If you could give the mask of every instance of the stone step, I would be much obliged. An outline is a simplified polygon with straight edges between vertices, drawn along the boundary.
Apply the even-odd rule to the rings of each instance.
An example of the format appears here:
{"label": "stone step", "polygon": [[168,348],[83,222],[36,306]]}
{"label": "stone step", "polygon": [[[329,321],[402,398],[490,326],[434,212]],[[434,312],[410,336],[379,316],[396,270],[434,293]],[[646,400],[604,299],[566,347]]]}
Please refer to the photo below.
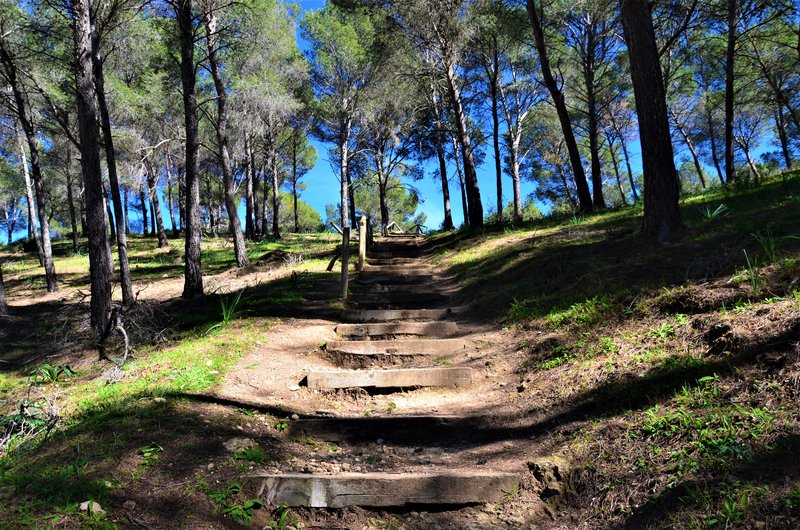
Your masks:
{"label": "stone step", "polygon": [[377,273],[389,275],[406,275],[417,276],[421,275],[434,274],[435,270],[432,268],[427,266],[413,265],[371,265],[367,263],[362,271],[369,273]]}
{"label": "stone step", "polygon": [[458,329],[458,325],[452,322],[440,321],[433,322],[398,322],[363,324],[340,324],[336,326],[335,331],[338,335],[349,339],[358,338],[363,339],[375,337],[400,336],[407,335],[434,338],[445,338],[454,335]]}
{"label": "stone step", "polygon": [[380,322],[407,321],[409,320],[418,321],[428,321],[443,320],[451,314],[451,309],[447,308],[441,309],[353,309],[343,311],[341,315],[342,320],[346,322],[357,323]]}
{"label": "stone step", "polygon": [[409,294],[416,293],[425,294],[435,292],[442,286],[438,283],[428,282],[427,283],[413,284],[376,283],[361,284],[357,283],[353,283],[353,292],[354,296],[361,296],[362,293],[368,294],[383,293],[404,293]]}
{"label": "stone step", "polygon": [[421,254],[419,250],[415,247],[403,247],[391,246],[390,248],[382,247],[371,249],[366,257],[369,259],[394,259],[398,258],[403,259],[417,259]]}
{"label": "stone step", "polygon": [[358,274],[354,279],[354,283],[362,284],[389,283],[396,285],[409,285],[428,284],[437,280],[439,277],[429,273],[419,274],[389,274],[372,271],[365,271]]}
{"label": "stone step", "polygon": [[481,416],[448,416],[434,415],[424,416],[398,415],[394,414],[389,416],[316,417],[299,419],[288,422],[285,433],[292,438],[304,438],[308,436],[328,442],[367,443],[375,443],[379,438],[389,445],[435,446],[440,447],[460,444],[466,442],[465,433],[469,433],[469,444],[480,443],[515,435],[513,429],[496,429],[488,425],[488,418]]}
{"label": "stone step", "polygon": [[413,505],[460,505],[481,504],[501,501],[507,493],[515,490],[519,482],[519,477],[511,473],[493,471],[459,470],[425,473],[342,473],[333,475],[292,473],[256,475],[252,477],[258,485],[257,496],[267,504],[275,506],[284,503],[290,507],[341,508],[352,506],[377,507],[387,507]]}
{"label": "stone step", "polygon": [[392,389],[401,388],[465,386],[471,383],[473,378],[473,369],[466,367],[438,367],[434,368],[419,368],[376,370],[345,370],[312,372],[308,374],[306,381],[309,389],[328,390],[350,388],[369,388]]}
{"label": "stone step", "polygon": [[419,258],[403,256],[380,257],[368,256],[366,261],[368,265],[375,266],[402,266],[406,267],[410,265],[419,266],[425,266],[426,264],[422,263]]}
{"label": "stone step", "polygon": [[449,303],[450,297],[441,293],[433,292],[410,293],[404,292],[389,292],[385,293],[366,293],[355,295],[348,300],[348,306],[363,309],[397,308],[402,309],[425,308],[432,305]]}
{"label": "stone step", "polygon": [[346,341],[330,341],[326,343],[325,350],[330,353],[335,354],[368,355],[453,355],[464,351],[468,345],[466,341],[459,339],[409,339],[407,340]]}

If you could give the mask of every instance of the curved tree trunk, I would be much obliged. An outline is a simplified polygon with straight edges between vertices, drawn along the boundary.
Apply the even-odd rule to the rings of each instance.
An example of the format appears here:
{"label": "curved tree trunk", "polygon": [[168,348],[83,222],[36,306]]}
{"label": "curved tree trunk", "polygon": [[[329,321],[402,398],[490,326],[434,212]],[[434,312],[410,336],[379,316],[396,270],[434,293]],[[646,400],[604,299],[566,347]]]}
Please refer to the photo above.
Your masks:
{"label": "curved tree trunk", "polygon": [[182,296],[188,298],[203,294],[203,285],[201,265],[201,236],[199,194],[199,177],[197,173],[197,158],[199,146],[197,104],[195,88],[196,76],[194,52],[195,28],[191,0],[177,0],[175,7],[180,36],[181,58],[181,76],[186,140],[185,145],[186,158],[185,171],[185,191],[186,197],[185,216],[185,278]]}
{"label": "curved tree trunk", "polygon": [[613,167],[617,184],[620,193],[620,197],[624,206],[628,205],[626,194],[623,187],[620,173],[619,162],[613,144],[610,139],[607,139],[609,146],[609,152]]}
{"label": "curved tree trunk", "polygon": [[81,151],[81,163],[85,185],[91,288],[90,312],[92,328],[99,341],[104,337],[111,309],[112,279],[111,252],[106,235],[106,219],[103,206],[104,187],[101,174],[99,133],[96,118],[97,113],[92,54],[90,11],[88,0],[72,0],[75,71],[77,88],[76,92],[78,123]]}
{"label": "curved tree trunk", "polygon": [[227,127],[228,122],[227,109],[227,92],[219,68],[217,53],[217,41],[216,37],[217,23],[216,15],[212,12],[206,14],[205,20],[207,32],[206,38],[208,53],[208,60],[214,83],[216,94],[217,115],[216,130],[220,159],[223,173],[224,193],[224,200],[228,216],[230,232],[233,239],[237,267],[242,268],[249,266],[244,236],[242,232],[235,198],[231,159],[229,151]]}
{"label": "curved tree trunk", "polygon": [[631,75],[639,121],[645,184],[643,229],[646,234],[657,238],[662,243],[667,241],[682,225],[679,207],[679,189],[677,173],[675,168],[664,86],[652,20],[647,0],[623,0],[621,6],[622,21],[630,59]]}
{"label": "curved tree trunk", "polygon": [[552,73],[541,20],[534,0],[527,0],[527,11],[532,26],[536,48],[539,56],[542,73],[543,81],[550,94],[557,112],[568,152],[579,199],[579,211],[584,212],[592,212],[592,197],[590,193],[577,144],[572,127],[568,109],[563,95]]}

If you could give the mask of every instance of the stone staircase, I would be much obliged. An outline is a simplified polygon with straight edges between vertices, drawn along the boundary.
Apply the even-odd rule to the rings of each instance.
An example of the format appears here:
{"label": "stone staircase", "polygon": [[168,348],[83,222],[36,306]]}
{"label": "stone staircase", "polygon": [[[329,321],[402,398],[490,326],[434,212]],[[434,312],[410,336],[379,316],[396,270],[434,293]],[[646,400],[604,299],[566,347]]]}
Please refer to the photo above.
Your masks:
{"label": "stone staircase", "polygon": [[[335,391],[346,389],[385,393],[440,387],[443,392],[466,393],[481,370],[460,364],[470,355],[471,343],[459,337],[459,325],[452,320],[456,314],[451,308],[452,278],[445,277],[423,262],[422,238],[411,236],[394,236],[379,240],[369,255],[364,269],[351,284],[351,297],[335,330],[339,340],[329,341],[324,349],[340,368],[307,373],[306,383],[310,390]],[[306,437],[345,444],[346,450],[363,454],[365,448],[393,446],[409,455],[402,470],[375,470],[367,468],[360,472],[308,473],[270,473],[254,476],[262,500],[273,505],[284,503],[294,507],[328,508],[430,505],[454,508],[500,501],[506,492],[515,490],[519,481],[518,474],[472,466],[462,468],[455,464],[465,433],[478,430],[484,422],[480,416],[400,415],[388,410],[385,414],[368,416],[305,417],[290,421],[286,434],[291,437]],[[415,454],[422,452],[422,444],[431,449],[426,454],[442,455],[438,462],[431,457],[415,458]]]}

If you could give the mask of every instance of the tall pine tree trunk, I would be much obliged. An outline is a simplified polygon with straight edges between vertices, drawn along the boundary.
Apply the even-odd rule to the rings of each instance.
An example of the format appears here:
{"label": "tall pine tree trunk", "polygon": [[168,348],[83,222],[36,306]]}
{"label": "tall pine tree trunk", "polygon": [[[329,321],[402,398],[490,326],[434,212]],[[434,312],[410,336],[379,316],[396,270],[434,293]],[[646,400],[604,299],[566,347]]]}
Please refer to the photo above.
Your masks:
{"label": "tall pine tree trunk", "polygon": [[279,190],[279,180],[277,159],[277,155],[274,160],[272,174],[272,178],[271,182],[272,186],[272,234],[275,239],[280,239],[279,218],[280,201]]}
{"label": "tall pine tree trunk", "polygon": [[483,208],[474,159],[467,119],[458,85],[454,65],[449,65],[446,73],[449,91],[457,129],[457,139],[460,150],[463,167],[464,183],[466,192],[468,207],[469,225],[474,228],[483,226]]}
{"label": "tall pine tree trunk", "polygon": [[455,137],[453,137],[453,141],[454,159],[455,159],[457,175],[461,194],[462,212],[465,226],[470,226],[469,208],[465,188],[464,177],[462,169],[461,160],[459,153],[458,143]]}
{"label": "tall pine tree trunk", "polygon": [[434,125],[437,129],[434,133],[434,141],[439,167],[439,174],[441,182],[443,201],[444,218],[442,227],[445,231],[454,229],[452,217],[451,204],[446,157],[445,152],[445,135],[443,128],[440,112],[439,104],[436,93],[436,87],[432,83],[431,88],[431,108],[434,114]]}
{"label": "tall pine tree trunk", "polygon": [[4,283],[2,271],[2,262],[0,262],[0,316],[8,315],[8,309],[7,298]]}
{"label": "tall pine tree trunk", "polygon": [[165,231],[161,212],[160,201],[158,195],[156,177],[153,166],[148,162],[146,162],[147,182],[152,212],[152,219],[155,224],[155,232],[158,238],[158,248],[168,248],[169,246]]}
{"label": "tall pine tree trunk", "polygon": [[340,210],[342,229],[341,283],[340,288],[340,293],[343,300],[347,298],[348,294],[348,275],[350,248],[350,232],[351,226],[349,216],[349,147],[351,124],[350,118],[345,117],[340,120],[339,129],[340,167]]}
{"label": "tall pine tree trunk", "polygon": [[643,229],[646,234],[655,237],[662,243],[667,242],[682,225],[679,207],[679,184],[675,166],[667,111],[666,98],[652,18],[647,0],[622,0],[621,11],[625,37],[629,53],[631,74],[639,123],[645,185],[644,196],[644,218]]}
{"label": "tall pine tree trunk", "polygon": [[205,19],[207,32],[206,38],[208,53],[208,60],[214,83],[216,94],[217,115],[216,130],[221,165],[223,173],[224,193],[224,201],[228,216],[230,233],[233,239],[237,267],[242,268],[249,266],[249,259],[247,255],[244,236],[241,229],[237,205],[234,194],[234,187],[227,129],[228,122],[227,107],[227,93],[218,64],[216,35],[217,27],[217,21],[215,12],[206,13]]}
{"label": "tall pine tree trunk", "polygon": [[559,86],[552,73],[548,51],[546,46],[542,24],[535,0],[527,0],[527,11],[532,26],[535,44],[539,57],[543,81],[550,94],[556,109],[570,160],[579,200],[579,211],[584,212],[589,212],[593,209],[592,200],[570,118],[564,97]]}
{"label": "tall pine tree trunk", "polygon": [[43,177],[41,172],[38,143],[32,122],[28,115],[27,99],[17,77],[17,66],[5,45],[3,38],[0,38],[0,61],[3,65],[5,72],[5,76],[12,93],[17,116],[27,141],[30,158],[30,166],[35,194],[35,201],[41,232],[41,241],[42,249],[41,256],[46,278],[47,292],[58,292],[57,278],[53,260],[49,226],[43,183]]}
{"label": "tall pine tree trunk", "polygon": [[67,153],[66,170],[67,180],[66,184],[68,209],[70,218],[72,247],[73,253],[77,253],[79,249],[77,218],[77,214],[74,200],[72,166],[72,152],[71,147],[67,147]]}
{"label": "tall pine tree trunk", "polygon": [[38,261],[40,266],[44,266],[44,254],[39,230],[38,226],[33,188],[29,174],[27,158],[21,134],[16,129],[15,123],[15,129],[20,157],[21,166],[26,189],[26,196],[28,219],[28,226],[29,238],[33,236],[37,250]]}
{"label": "tall pine tree trunk", "polygon": [[734,89],[735,75],[735,57],[737,41],[736,22],[736,16],[737,0],[727,0],[727,42],[725,66],[725,182],[732,182],[735,177],[734,142],[733,122],[734,118],[734,101],[735,93]]}
{"label": "tall pine tree trunk", "polygon": [[185,129],[185,151],[186,155],[185,172],[185,278],[182,296],[188,298],[203,294],[203,283],[201,265],[201,252],[200,248],[202,235],[200,223],[199,177],[197,173],[197,163],[199,140],[196,91],[196,65],[194,56],[195,28],[191,0],[176,0],[175,8],[178,25],[181,51],[181,74]]}
{"label": "tall pine tree trunk", "polygon": [[254,189],[255,169],[254,156],[250,139],[248,135],[245,137],[246,173],[246,182],[245,205],[246,216],[245,223],[245,235],[247,239],[251,240],[255,239],[253,214],[254,216]]}
{"label": "tall pine tree trunk", "polygon": [[98,107],[105,151],[105,155],[112,201],[114,208],[114,216],[108,216],[111,222],[112,236],[116,238],[119,264],[120,283],[123,305],[130,305],[135,303],[128,254],[128,248],[116,162],[116,157],[110,119],[104,85],[104,75],[100,47],[100,38],[95,26],[93,27],[92,38],[92,58]]}
{"label": "tall pine tree trunk", "polygon": [[82,169],[85,189],[91,286],[90,312],[92,329],[99,340],[104,337],[111,309],[112,280],[111,253],[106,233],[106,219],[103,206],[104,187],[101,174],[99,133],[96,118],[97,113],[96,98],[92,60],[92,33],[88,0],[72,0],[74,51],[74,63],[76,78],[76,98]]}
{"label": "tall pine tree trunk", "polygon": [[500,147],[500,127],[499,106],[498,102],[499,94],[499,80],[500,70],[498,52],[496,46],[493,51],[492,63],[492,67],[490,71],[490,93],[492,120],[492,134],[495,163],[496,190],[497,204],[497,221],[502,223],[503,219],[502,167],[502,163]]}

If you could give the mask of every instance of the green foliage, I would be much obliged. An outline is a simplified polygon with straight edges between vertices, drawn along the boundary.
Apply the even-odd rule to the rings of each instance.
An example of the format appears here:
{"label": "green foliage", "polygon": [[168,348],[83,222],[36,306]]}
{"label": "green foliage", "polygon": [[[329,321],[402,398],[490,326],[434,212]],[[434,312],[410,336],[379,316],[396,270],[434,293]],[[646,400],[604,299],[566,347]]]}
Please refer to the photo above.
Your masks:
{"label": "green foliage", "polygon": [[143,456],[146,460],[155,457],[158,453],[163,452],[163,448],[159,445],[154,442],[153,442],[141,447],[137,451],[139,455]]}
{"label": "green foliage", "polygon": [[217,504],[213,510],[215,514],[220,514],[224,516],[229,516],[235,520],[248,523],[252,520],[255,510],[266,506],[260,499],[252,499],[246,500],[240,504],[231,501],[232,497],[239,495],[243,487],[241,483],[235,482],[231,482],[225,489],[207,492],[207,496]]}
{"label": "green foliage", "polygon": [[276,530],[284,530],[289,527],[299,527],[299,521],[295,514],[291,510],[287,503],[284,502],[275,507],[272,515],[272,519],[267,523],[269,528]]}
{"label": "green foliage", "polygon": [[760,287],[762,279],[757,257],[753,257],[752,262],[745,248],[743,250],[747,266],[748,278],[754,295],[757,295],[760,291]]}
{"label": "green foliage", "polygon": [[257,464],[263,464],[268,460],[262,448],[260,447],[249,447],[243,449],[235,454],[234,457],[235,460],[239,460],[248,461]]}
{"label": "green foliage", "polygon": [[721,203],[715,208],[713,210],[709,204],[699,208],[702,217],[706,220],[711,220],[723,217],[729,215],[731,211],[729,207],[725,203]]}
{"label": "green foliage", "polygon": [[752,235],[761,246],[765,256],[767,264],[773,263],[777,260],[778,240],[773,234],[771,228],[768,227],[764,230],[753,233]]}
{"label": "green foliage", "polygon": [[62,375],[65,379],[69,379],[77,375],[69,366],[59,365],[54,366],[49,364],[45,364],[35,368],[30,372],[29,377],[30,382],[34,384],[57,383]]}
{"label": "green foliage", "polygon": [[572,305],[566,310],[552,313],[547,316],[547,320],[553,329],[559,329],[566,326],[574,325],[584,327],[589,327],[598,323],[609,315],[613,307],[609,300],[604,297],[595,296],[582,302],[576,303]]}
{"label": "green foliage", "polygon": [[222,317],[221,321],[211,326],[206,332],[207,334],[215,330],[228,325],[240,313],[239,308],[242,301],[243,290],[240,290],[236,295],[231,297],[227,296],[220,297],[220,301]]}
{"label": "green foliage", "polygon": [[769,431],[774,422],[773,414],[766,408],[749,407],[736,403],[732,403],[723,398],[719,388],[719,377],[715,375],[699,378],[697,386],[684,386],[674,398],[675,409],[663,410],[658,404],[645,411],[642,430],[649,435],[679,442],[681,447],[670,454],[678,474],[695,472],[703,465],[718,468],[726,466],[730,461],[748,458],[753,454],[749,444]]}

